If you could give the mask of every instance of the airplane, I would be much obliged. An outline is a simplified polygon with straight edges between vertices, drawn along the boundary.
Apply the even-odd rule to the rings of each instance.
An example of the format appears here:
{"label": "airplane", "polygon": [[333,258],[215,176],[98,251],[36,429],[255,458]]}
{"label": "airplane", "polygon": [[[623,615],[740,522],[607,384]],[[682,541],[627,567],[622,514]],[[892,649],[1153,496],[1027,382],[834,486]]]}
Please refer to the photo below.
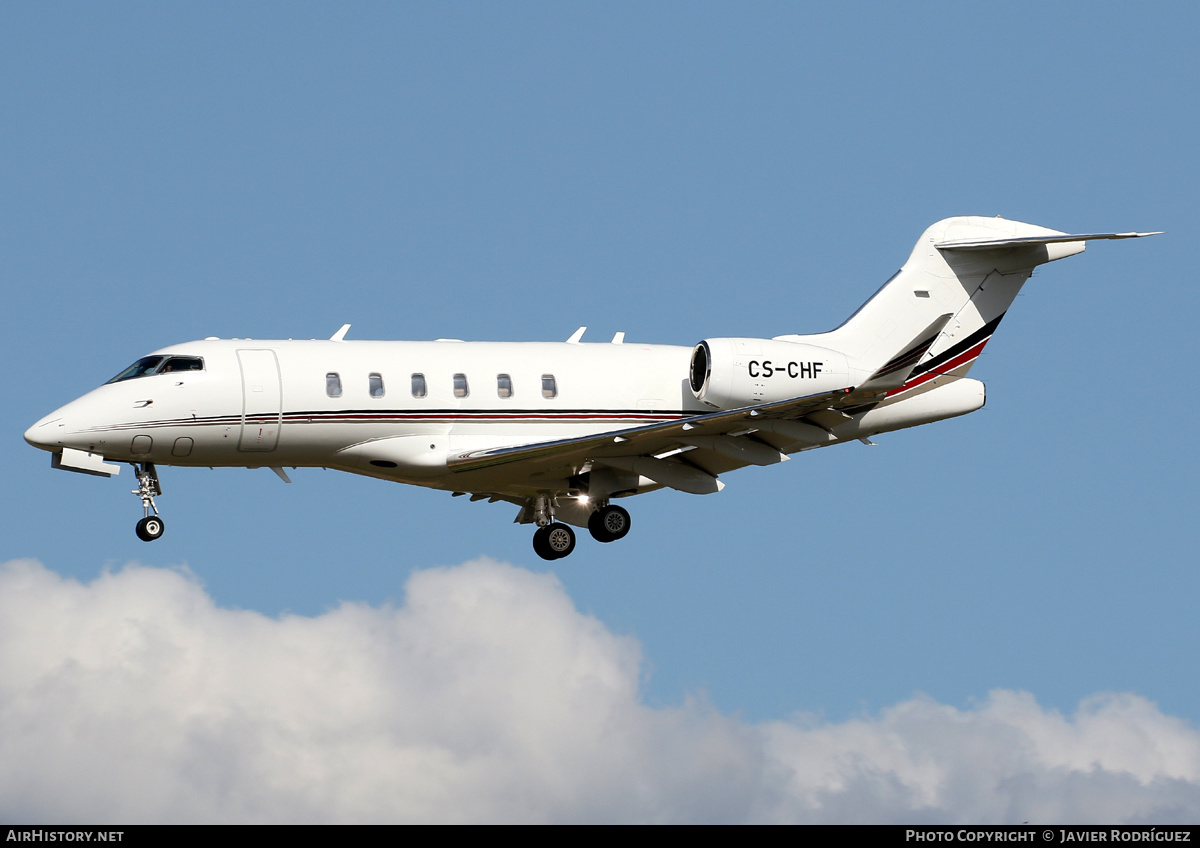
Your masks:
{"label": "airplane", "polygon": [[118,475],[121,462],[132,465],[144,514],[135,531],[144,542],[161,538],[165,525],[154,498],[162,494],[158,466],[267,467],[288,483],[287,467],[324,467],[518,506],[516,523],[537,525],[532,544],[538,556],[551,561],[573,552],[577,526],[605,544],[629,533],[631,514],[613,501],[661,488],[706,495],[723,489],[721,475],[744,466],[778,464],[798,452],[838,444],[970,413],[985,405],[985,384],[966,376],[1035,266],[1083,252],[1088,240],[1135,238],[1159,234],[1138,232],[1073,234],[1001,218],[952,217],[928,227],[901,269],[839,327],[826,333],[755,338],[706,338],[693,347],[626,343],[622,332],[606,343],[582,343],[583,326],[565,342],[347,341],[348,323],[326,340],[207,339],[162,348],[139,359],[106,383],[39,420],[23,435],[30,445],[51,452],[52,468],[100,476]]}

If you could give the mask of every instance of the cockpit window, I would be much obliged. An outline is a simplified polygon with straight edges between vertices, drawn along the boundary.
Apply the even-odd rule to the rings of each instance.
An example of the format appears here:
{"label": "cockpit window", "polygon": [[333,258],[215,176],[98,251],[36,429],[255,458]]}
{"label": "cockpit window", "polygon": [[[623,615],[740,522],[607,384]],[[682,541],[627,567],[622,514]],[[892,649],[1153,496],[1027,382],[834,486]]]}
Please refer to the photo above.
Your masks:
{"label": "cockpit window", "polygon": [[179,372],[188,371],[202,371],[204,367],[202,358],[196,357],[186,357],[178,356],[169,358],[155,373]]}
{"label": "cockpit window", "polygon": [[158,373],[193,371],[204,371],[204,363],[201,357],[177,356],[169,357],[159,356],[147,356],[138,360],[132,365],[107,382],[114,383]]}
{"label": "cockpit window", "polygon": [[148,356],[140,359],[107,382],[114,383],[145,376],[154,372],[157,367],[165,360],[165,357],[159,356]]}

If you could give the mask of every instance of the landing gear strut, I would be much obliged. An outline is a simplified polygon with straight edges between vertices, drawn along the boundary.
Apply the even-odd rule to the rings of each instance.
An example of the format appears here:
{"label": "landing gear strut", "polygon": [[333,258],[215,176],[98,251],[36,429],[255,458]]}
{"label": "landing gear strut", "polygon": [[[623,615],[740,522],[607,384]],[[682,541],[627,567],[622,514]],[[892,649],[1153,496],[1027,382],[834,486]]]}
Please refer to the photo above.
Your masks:
{"label": "landing gear strut", "polygon": [[163,494],[154,465],[150,462],[142,463],[131,463],[139,486],[131,492],[141,499],[145,515],[136,525],[136,534],[143,541],[153,541],[161,537],[165,529],[165,523],[160,517],[153,497]]}

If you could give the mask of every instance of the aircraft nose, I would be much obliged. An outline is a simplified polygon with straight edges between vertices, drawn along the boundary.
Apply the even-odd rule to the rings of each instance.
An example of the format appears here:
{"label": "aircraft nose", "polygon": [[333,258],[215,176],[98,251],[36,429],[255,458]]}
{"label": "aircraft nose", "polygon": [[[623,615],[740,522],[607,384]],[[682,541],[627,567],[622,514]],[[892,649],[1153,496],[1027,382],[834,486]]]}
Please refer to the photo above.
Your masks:
{"label": "aircraft nose", "polygon": [[39,421],[25,431],[24,436],[25,441],[34,447],[46,450],[55,450],[58,446],[57,436],[62,423],[62,417],[55,412]]}

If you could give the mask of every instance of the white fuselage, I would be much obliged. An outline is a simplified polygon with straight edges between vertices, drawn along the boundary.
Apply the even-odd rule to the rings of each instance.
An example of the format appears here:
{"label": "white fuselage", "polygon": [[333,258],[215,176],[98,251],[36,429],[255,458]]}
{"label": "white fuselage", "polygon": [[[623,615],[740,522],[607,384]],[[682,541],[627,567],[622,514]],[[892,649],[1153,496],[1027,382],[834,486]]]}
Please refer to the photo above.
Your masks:
{"label": "white fuselage", "polygon": [[[566,438],[670,420],[711,410],[695,398],[686,381],[690,347],[612,344],[355,341],[259,341],[234,339],[197,341],[156,350],[153,355],[201,357],[203,370],[153,374],[104,385],[48,415],[28,430],[27,438],[46,448],[67,447],[99,454],[112,461],[191,466],[324,466],[438,487],[447,452]],[[400,437],[417,437],[422,447],[408,462],[402,452],[394,468],[355,462],[355,446]],[[434,458],[420,463],[431,444]]]}

